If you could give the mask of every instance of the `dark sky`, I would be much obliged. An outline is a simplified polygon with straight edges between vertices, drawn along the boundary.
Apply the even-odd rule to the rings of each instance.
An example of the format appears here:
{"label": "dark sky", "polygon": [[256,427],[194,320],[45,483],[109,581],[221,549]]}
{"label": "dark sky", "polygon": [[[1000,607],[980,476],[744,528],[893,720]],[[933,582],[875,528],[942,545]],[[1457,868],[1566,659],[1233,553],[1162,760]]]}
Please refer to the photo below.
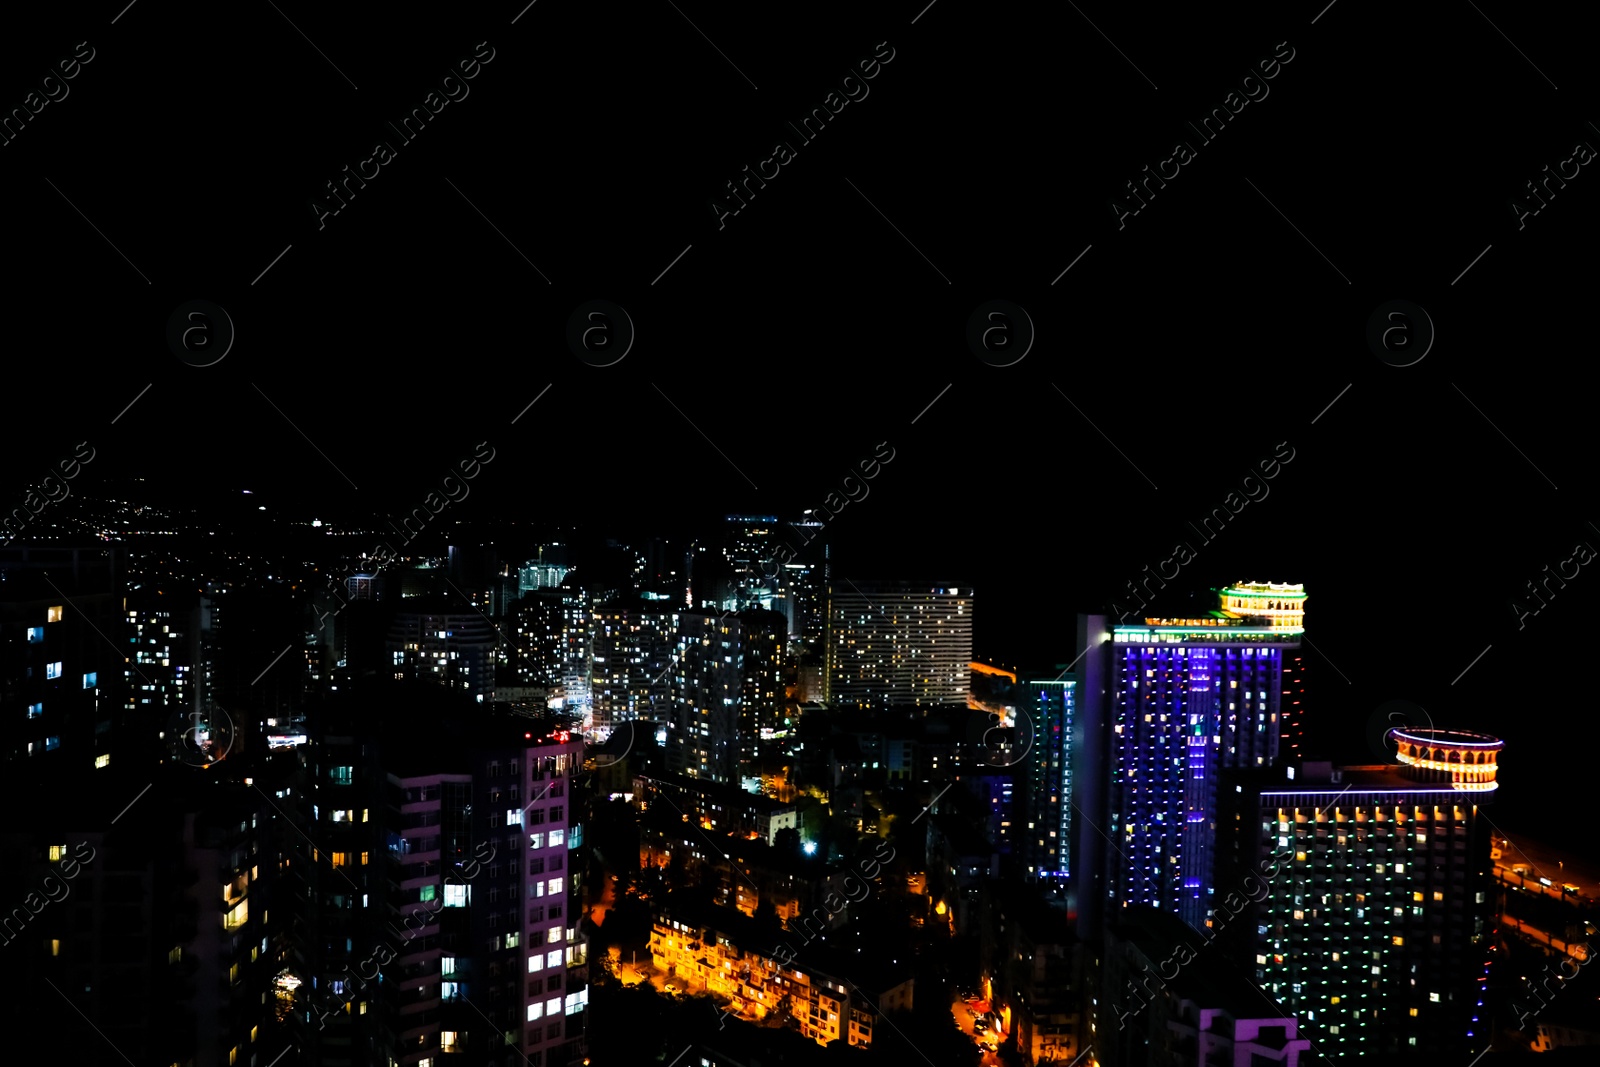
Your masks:
{"label": "dark sky", "polygon": [[[1006,661],[1057,661],[1077,610],[1102,606],[1186,539],[1197,552],[1174,584],[1203,590],[1237,578],[1307,583],[1318,715],[1355,745],[1374,709],[1391,698],[1415,701],[1438,722],[1503,733],[1507,782],[1529,790],[1581,790],[1541,771],[1549,738],[1578,728],[1593,706],[1576,653],[1600,582],[1586,567],[1520,630],[1511,598],[1585,539],[1600,546],[1591,494],[1587,244],[1598,200],[1578,176],[1519,232],[1511,198],[1594,131],[1572,107],[1592,75],[1576,40],[1506,19],[1499,27],[1535,55],[1537,71],[1470,8],[1448,16],[1470,47],[1440,48],[1438,16],[1323,6],[1164,11],[1158,26],[1130,9],[1058,16],[957,5],[793,5],[757,25],[741,5],[647,7],[618,16],[549,0],[525,12],[439,16],[350,9],[296,19],[315,49],[274,10],[219,28],[209,6],[139,4],[113,24],[75,11],[0,43],[9,102],[88,38],[96,56],[0,156],[11,215],[4,484],[8,509],[80,440],[96,447],[95,473],[137,471],[195,499],[256,487],[319,509],[409,509],[481,440],[496,449],[463,512],[558,523],[685,530],[726,513],[814,508],[883,441],[896,456],[826,532],[847,573],[948,575],[979,587],[979,653]],[[196,298],[224,306],[237,332],[226,359],[203,369],[177,360],[163,337],[174,308]],[[637,332],[626,358],[609,368],[581,363],[564,337],[574,308],[597,298],[625,307]],[[1425,307],[1438,336],[1421,363],[1391,367],[1367,346],[1368,316],[1395,298]],[[1015,366],[981,362],[965,339],[972,311],[997,298],[1026,308],[1037,339]],[[483,41],[495,56],[411,143],[387,129]],[[1190,529],[1286,441],[1295,456],[1210,544]],[[1261,62],[1294,50],[1267,87],[1209,143],[1189,129]],[[1121,230],[1110,201],[1183,138],[1196,154]],[[894,55],[811,143],[789,130],[865,58]],[[396,155],[320,230],[310,201],[385,139]],[[710,202],[783,139],[795,156],[720,229]]]}

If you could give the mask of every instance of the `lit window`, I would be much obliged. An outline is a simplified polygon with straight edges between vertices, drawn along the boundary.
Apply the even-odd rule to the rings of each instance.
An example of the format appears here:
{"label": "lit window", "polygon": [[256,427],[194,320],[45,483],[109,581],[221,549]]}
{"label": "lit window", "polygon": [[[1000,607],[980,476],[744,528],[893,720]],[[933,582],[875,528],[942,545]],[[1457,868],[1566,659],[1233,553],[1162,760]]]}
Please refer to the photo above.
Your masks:
{"label": "lit window", "polygon": [[526,1009],[527,1013],[526,1018],[527,1022],[532,1022],[541,1019],[544,1013],[544,1004],[529,1004]]}
{"label": "lit window", "polygon": [[541,832],[535,833],[529,835],[529,846],[531,850],[541,849],[545,847],[545,834]]}
{"label": "lit window", "polygon": [[447,1052],[454,1051],[457,1043],[457,1032],[451,1031],[441,1031],[440,1036],[440,1048],[442,1052]]}
{"label": "lit window", "polygon": [[549,846],[554,847],[563,844],[565,840],[564,830],[560,829],[554,829],[549,832]]}
{"label": "lit window", "polygon": [[561,965],[562,959],[562,953],[559,949],[547,953],[546,960],[546,967],[556,967]]}
{"label": "lit window", "polygon": [[469,897],[469,887],[464,884],[458,884],[446,883],[444,887],[444,907],[463,907],[467,905]]}
{"label": "lit window", "polygon": [[41,643],[44,639],[45,631],[43,627],[30,627],[27,631],[27,639],[28,643]]}
{"label": "lit window", "polygon": [[553,927],[548,930],[547,935],[547,944],[559,944],[562,939],[562,931],[560,927]]}
{"label": "lit window", "polygon": [[42,701],[28,705],[28,719],[42,717],[43,707]]}
{"label": "lit window", "polygon": [[63,614],[63,606],[52,606],[47,608],[47,623],[58,622],[62,620]]}
{"label": "lit window", "polygon": [[57,679],[61,677],[63,665],[61,661],[56,661],[46,665],[46,679]]}
{"label": "lit window", "polygon": [[101,754],[96,757],[94,765],[97,770],[108,766],[111,758],[110,754]]}
{"label": "lit window", "polygon": [[64,859],[67,853],[67,845],[53,845],[49,846],[49,860],[52,862],[58,862]]}
{"label": "lit window", "polygon": [[88,672],[83,675],[83,681],[82,688],[86,690],[97,688],[97,672]]}
{"label": "lit window", "polygon": [[[431,885],[427,885],[420,888],[419,897],[419,902],[432,902],[436,897],[436,887]],[[453,965],[453,960],[447,959],[445,962]],[[445,973],[451,973],[448,969]]]}
{"label": "lit window", "polygon": [[560,876],[549,880],[548,885],[548,892],[553,895],[561,893],[563,888],[563,880]]}

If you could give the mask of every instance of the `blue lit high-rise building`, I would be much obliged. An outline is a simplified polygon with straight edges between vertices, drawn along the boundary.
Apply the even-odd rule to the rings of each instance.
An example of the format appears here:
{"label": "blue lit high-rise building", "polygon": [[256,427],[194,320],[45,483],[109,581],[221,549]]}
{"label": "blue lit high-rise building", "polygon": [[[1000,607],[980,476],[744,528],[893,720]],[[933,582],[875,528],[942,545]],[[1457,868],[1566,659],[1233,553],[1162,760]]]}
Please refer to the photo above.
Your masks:
{"label": "blue lit high-rise building", "polygon": [[1105,723],[1109,770],[1105,829],[1111,842],[1107,891],[1112,909],[1145,904],[1174,912],[1199,930],[1207,926],[1213,909],[1213,846],[1216,830],[1216,780],[1221,768],[1273,767],[1279,762],[1285,651],[1299,648],[1306,594],[1302,585],[1243,583],[1219,590],[1220,609],[1195,619],[1150,618],[1139,624],[1111,626],[1111,641],[1101,647],[1108,714]]}
{"label": "blue lit high-rise building", "polygon": [[1049,674],[1019,676],[1013,692],[1018,734],[1029,743],[1019,771],[1026,771],[1024,818],[1020,835],[1028,880],[1036,882],[1049,897],[1065,899],[1071,864],[1072,801],[1073,797],[1072,736],[1077,698],[1077,679],[1060,671]]}

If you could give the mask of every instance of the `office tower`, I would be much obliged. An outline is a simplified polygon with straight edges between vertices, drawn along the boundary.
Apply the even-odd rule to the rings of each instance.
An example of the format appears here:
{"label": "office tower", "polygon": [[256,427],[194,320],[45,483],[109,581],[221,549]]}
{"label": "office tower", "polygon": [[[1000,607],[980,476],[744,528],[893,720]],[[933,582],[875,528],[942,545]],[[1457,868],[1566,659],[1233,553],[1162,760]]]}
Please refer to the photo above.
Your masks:
{"label": "office tower", "polygon": [[593,728],[605,737],[621,723],[642,719],[663,719],[669,714],[670,690],[668,676],[677,633],[677,609],[667,602],[644,601],[634,604],[616,604],[596,608],[591,617],[591,670],[590,687]]}
{"label": "office tower", "polygon": [[1405,728],[1390,731],[1400,764],[1336,769],[1327,763],[1226,776],[1219,805],[1219,903],[1236,914],[1221,931],[1253,966],[1258,985],[1299,1018],[1314,1047],[1336,1061],[1351,1062],[1369,1056],[1426,1053],[1430,1061],[1471,1060],[1489,1042],[1490,1020],[1483,1005],[1489,958],[1486,937],[1492,919],[1491,828],[1478,809],[1493,799],[1501,740],[1465,731]]}
{"label": "office tower", "polygon": [[729,573],[726,595],[719,604],[726,610],[739,611],[755,608],[780,611],[782,600],[782,566],[777,554],[780,545],[787,545],[789,539],[783,536],[782,525],[775,516],[726,516],[722,554]]}
{"label": "office tower", "polygon": [[1022,834],[1024,867],[1030,881],[1038,882],[1047,897],[1065,900],[1071,869],[1073,779],[1072,741],[1077,701],[1077,679],[1060,672],[1019,676],[1012,692],[1020,746],[1027,744],[1016,770],[1023,778],[1024,812]]}
{"label": "office tower", "polygon": [[133,758],[129,745],[148,748],[143,739],[154,740],[154,730],[130,732],[119,727],[125,713],[122,683],[123,655],[104,635],[118,634],[120,598],[113,593],[116,559],[104,549],[10,545],[0,549],[0,759],[6,763],[6,775],[35,774],[45,781],[65,770],[106,767],[116,752],[121,759]]}
{"label": "office tower", "polygon": [[494,686],[495,649],[498,636],[493,626],[481,613],[451,605],[440,605],[433,607],[412,607],[397,613],[389,629],[387,648],[392,660],[391,672],[396,679],[419,680],[465,692],[481,703],[490,699]]}
{"label": "office tower", "polygon": [[1193,619],[1150,618],[1139,624],[1113,625],[1110,649],[1109,786],[1106,831],[1115,845],[1107,888],[1115,907],[1146,905],[1174,911],[1197,930],[1206,927],[1213,903],[1212,862],[1217,772],[1224,767],[1271,767],[1278,763],[1284,651],[1299,648],[1306,594],[1301,586],[1242,583],[1220,590],[1221,610]]}
{"label": "office tower", "polygon": [[786,622],[774,612],[752,611],[734,616],[687,612],[680,614],[675,660],[669,668],[673,708],[669,737],[672,770],[688,776],[737,785],[741,776],[741,763],[754,757],[762,729],[776,730],[782,699],[781,668]]}
{"label": "office tower", "polygon": [[824,678],[824,702],[835,707],[869,707],[895,703],[919,705],[964,702],[967,696],[972,648],[973,589],[969,586],[953,587],[923,583],[837,579],[827,585],[827,625]]}

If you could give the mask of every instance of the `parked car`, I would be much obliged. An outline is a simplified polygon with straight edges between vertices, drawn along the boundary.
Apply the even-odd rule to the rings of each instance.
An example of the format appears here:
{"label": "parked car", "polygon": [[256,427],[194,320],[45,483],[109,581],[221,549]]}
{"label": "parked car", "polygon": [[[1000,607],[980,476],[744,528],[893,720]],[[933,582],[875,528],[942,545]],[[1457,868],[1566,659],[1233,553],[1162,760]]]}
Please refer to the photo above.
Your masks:
{"label": "parked car", "polygon": [[665,992],[670,995],[676,995],[681,993],[681,989],[676,985],[672,983],[667,983],[664,987]]}
{"label": "parked car", "polygon": [[988,1023],[981,1017],[975,1017],[973,1023],[973,1030],[978,1033],[985,1033],[988,1029]]}

